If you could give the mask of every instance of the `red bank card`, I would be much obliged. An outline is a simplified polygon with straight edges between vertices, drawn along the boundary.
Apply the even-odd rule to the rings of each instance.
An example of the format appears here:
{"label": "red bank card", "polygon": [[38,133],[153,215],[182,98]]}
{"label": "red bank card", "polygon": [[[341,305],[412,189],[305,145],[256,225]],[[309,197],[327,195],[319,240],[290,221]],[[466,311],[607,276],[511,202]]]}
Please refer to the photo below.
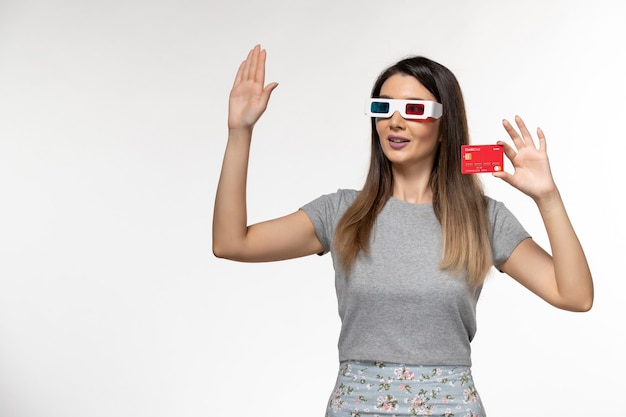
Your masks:
{"label": "red bank card", "polygon": [[503,169],[503,151],[504,147],[499,145],[464,145],[461,147],[462,169],[462,174],[482,173],[502,171]]}

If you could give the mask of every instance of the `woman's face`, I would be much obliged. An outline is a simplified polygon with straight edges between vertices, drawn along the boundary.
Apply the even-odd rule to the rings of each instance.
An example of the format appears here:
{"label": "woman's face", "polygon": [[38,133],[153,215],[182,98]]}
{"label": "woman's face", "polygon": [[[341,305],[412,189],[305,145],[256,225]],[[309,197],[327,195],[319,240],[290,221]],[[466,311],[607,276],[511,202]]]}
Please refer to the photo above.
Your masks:
{"label": "woman's face", "polygon": [[[439,129],[440,119],[421,121],[405,119],[396,111],[390,118],[377,118],[376,126],[383,152],[393,165],[408,167],[418,164],[425,165],[429,172],[433,165],[439,140]],[[401,99],[415,99],[437,101],[435,97],[413,76],[402,74],[396,74],[387,79],[382,85],[380,93],[380,98]]]}

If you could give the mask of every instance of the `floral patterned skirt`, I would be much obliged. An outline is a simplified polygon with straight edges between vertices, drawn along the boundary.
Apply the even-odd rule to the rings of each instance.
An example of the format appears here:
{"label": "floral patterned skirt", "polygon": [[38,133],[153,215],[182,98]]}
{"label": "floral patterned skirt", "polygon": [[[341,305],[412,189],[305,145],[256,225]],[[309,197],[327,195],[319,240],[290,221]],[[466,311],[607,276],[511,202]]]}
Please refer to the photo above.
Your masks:
{"label": "floral patterned skirt", "polygon": [[325,417],[352,417],[381,416],[402,417],[407,416],[482,417],[486,416],[482,403],[474,386],[470,368],[462,366],[421,366],[362,361],[346,361],[341,363],[336,385],[330,397]]}

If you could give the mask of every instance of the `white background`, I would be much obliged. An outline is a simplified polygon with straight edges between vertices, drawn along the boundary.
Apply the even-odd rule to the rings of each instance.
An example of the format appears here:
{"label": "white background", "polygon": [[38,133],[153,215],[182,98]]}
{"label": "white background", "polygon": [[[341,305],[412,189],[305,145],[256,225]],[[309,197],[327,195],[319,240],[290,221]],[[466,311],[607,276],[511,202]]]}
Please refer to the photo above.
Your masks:
{"label": "white background", "polygon": [[[321,416],[336,377],[338,319],[330,257],[311,257],[274,264],[242,264],[216,259],[211,252],[212,205],[226,139],[227,98],[238,64],[256,42],[268,49],[267,80],[280,83],[256,129],[250,164],[249,221],[254,222],[286,214],[322,194],[362,185],[368,161],[370,124],[361,109],[377,75],[384,67],[409,54],[423,54],[446,65],[457,75],[465,94],[473,144],[507,139],[500,120],[521,114],[531,128],[543,127],[555,176],[594,273],[597,300],[589,314],[556,311],[503,274],[491,274],[478,307],[479,330],[473,344],[474,376],[490,417],[616,415],[623,394],[624,356],[623,260],[625,244],[623,161],[626,90],[624,52],[626,6],[614,0],[446,1],[142,0],[83,1],[75,0],[0,0],[0,417]],[[532,200],[488,176],[483,177],[489,195],[506,203],[541,245],[549,244]]]}

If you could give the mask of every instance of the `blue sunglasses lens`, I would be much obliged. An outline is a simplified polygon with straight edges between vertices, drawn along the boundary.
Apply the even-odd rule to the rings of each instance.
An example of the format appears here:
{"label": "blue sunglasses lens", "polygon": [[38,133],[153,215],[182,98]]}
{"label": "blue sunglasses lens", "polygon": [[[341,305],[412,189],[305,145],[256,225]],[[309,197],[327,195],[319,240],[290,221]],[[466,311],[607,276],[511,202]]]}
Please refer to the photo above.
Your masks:
{"label": "blue sunglasses lens", "polygon": [[389,110],[389,103],[383,102],[372,102],[371,104],[370,111],[373,113],[380,113],[384,114],[388,112]]}

